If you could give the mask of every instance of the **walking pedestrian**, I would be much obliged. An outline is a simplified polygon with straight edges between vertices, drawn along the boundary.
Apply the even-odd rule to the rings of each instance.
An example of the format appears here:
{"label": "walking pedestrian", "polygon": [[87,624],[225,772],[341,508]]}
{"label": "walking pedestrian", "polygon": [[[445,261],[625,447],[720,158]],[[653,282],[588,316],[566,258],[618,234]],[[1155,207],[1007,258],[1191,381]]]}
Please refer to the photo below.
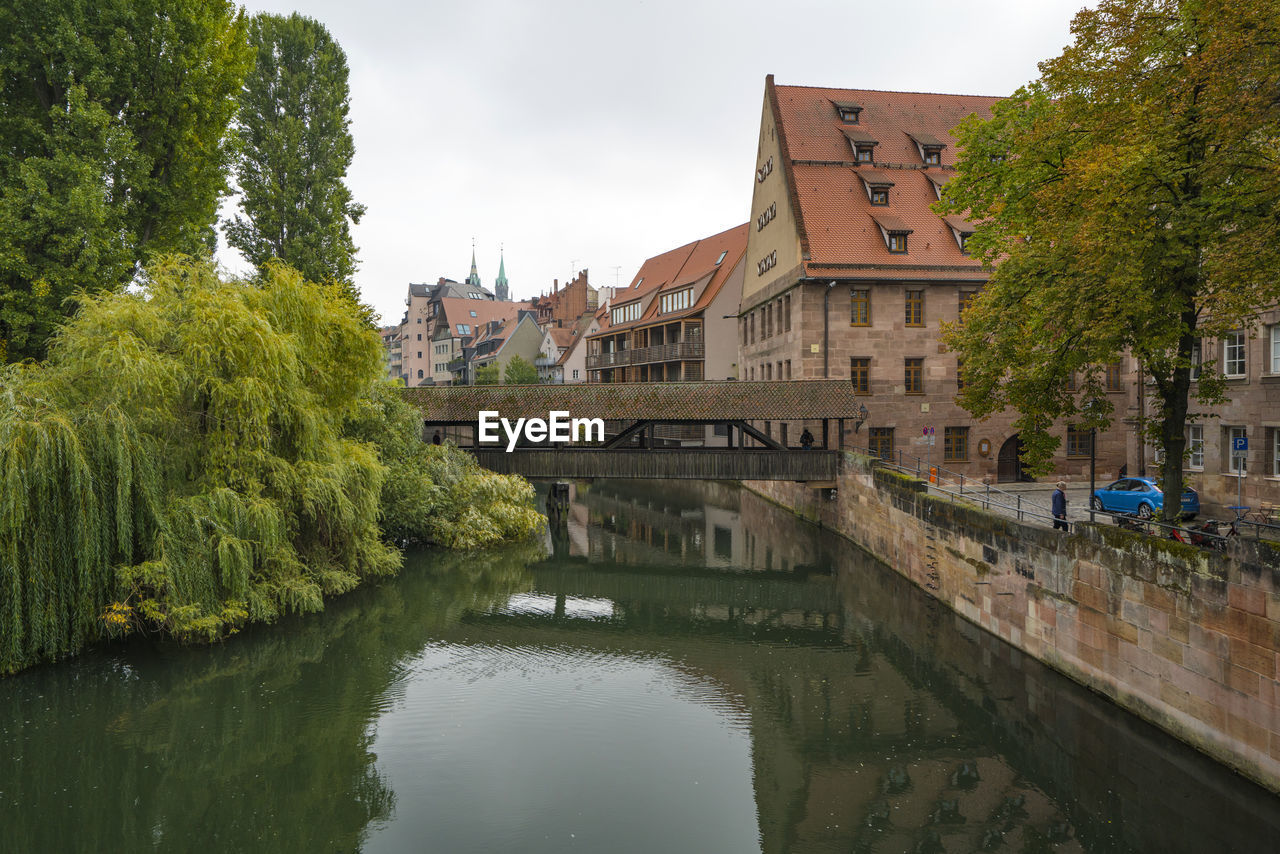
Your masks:
{"label": "walking pedestrian", "polygon": [[1052,495],[1052,502],[1051,511],[1054,518],[1053,529],[1068,531],[1069,527],[1066,521],[1066,514],[1067,500],[1065,494],[1066,483],[1063,480],[1056,483],[1056,488]]}

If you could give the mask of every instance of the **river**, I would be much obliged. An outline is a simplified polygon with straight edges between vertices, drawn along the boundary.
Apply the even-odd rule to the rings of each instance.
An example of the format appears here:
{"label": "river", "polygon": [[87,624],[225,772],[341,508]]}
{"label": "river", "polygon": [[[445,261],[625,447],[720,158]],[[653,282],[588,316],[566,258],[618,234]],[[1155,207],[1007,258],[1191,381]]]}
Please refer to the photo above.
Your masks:
{"label": "river", "polygon": [[855,547],[730,484],[601,482],[576,486],[573,502],[542,544],[479,554],[411,553],[400,577],[331,602],[325,612],[255,628],[211,648],[120,644],[0,681],[0,851],[419,852],[647,852],[1272,851],[1280,849],[1280,800],[961,620]]}

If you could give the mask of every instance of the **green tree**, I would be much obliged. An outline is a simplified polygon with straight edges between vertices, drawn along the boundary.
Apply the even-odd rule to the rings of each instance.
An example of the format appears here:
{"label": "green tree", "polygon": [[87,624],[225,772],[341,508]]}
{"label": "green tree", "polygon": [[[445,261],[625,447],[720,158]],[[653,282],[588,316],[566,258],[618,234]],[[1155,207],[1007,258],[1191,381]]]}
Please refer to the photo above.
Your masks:
{"label": "green tree", "polygon": [[243,15],[232,2],[180,0],[104,0],[92,3],[15,0],[0,7],[0,200],[0,362],[44,357],[49,336],[75,305],[67,299],[77,291],[95,292],[121,287],[157,252],[212,250],[218,200],[225,194],[228,159],[227,132],[242,80],[251,60]]}
{"label": "green tree", "polygon": [[349,128],[349,87],[346,55],[322,24],[296,13],[288,16],[257,14],[250,23],[249,38],[257,58],[253,69],[246,78],[237,119],[239,146],[236,176],[241,193],[240,206],[243,214],[226,225],[227,241],[260,269],[273,259],[283,260],[314,282],[340,281],[352,293],[357,254],[349,228],[363,216],[364,206],[355,203],[344,181],[355,151]]}
{"label": "green tree", "polygon": [[497,385],[499,381],[499,369],[495,362],[475,369],[474,385]]}
{"label": "green tree", "polygon": [[[1041,63],[1041,77],[996,106],[988,122],[971,117],[955,131],[961,146],[958,176],[947,185],[940,211],[968,215],[978,226],[968,246],[995,267],[988,284],[945,339],[963,360],[965,384],[959,401],[978,417],[1009,407],[1017,410],[1029,465],[1042,470],[1059,441],[1049,431],[1062,418],[1104,427],[1112,414],[1103,383],[1104,366],[1130,352],[1139,360],[1153,403],[1145,428],[1163,452],[1162,485],[1167,495],[1181,495],[1185,434],[1192,398],[1205,407],[1222,401],[1224,385],[1210,357],[1198,382],[1191,378],[1196,341],[1249,325],[1259,307],[1280,297],[1280,227],[1275,200],[1280,194],[1280,20],[1272,0],[1102,0],[1096,9],[1079,12],[1073,23],[1074,42],[1060,57]],[[1165,501],[1165,518],[1177,515],[1179,501]]]}
{"label": "green tree", "polygon": [[503,375],[504,384],[536,384],[540,382],[535,365],[517,355],[512,357],[505,367]]}

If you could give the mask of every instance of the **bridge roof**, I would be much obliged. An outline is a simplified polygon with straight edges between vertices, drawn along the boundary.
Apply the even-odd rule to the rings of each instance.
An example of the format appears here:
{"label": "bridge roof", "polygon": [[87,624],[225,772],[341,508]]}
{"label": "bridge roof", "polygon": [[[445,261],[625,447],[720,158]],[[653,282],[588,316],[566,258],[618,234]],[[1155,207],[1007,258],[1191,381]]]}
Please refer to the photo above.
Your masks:
{"label": "bridge roof", "polygon": [[405,400],[419,408],[425,421],[436,423],[475,423],[481,410],[496,410],[504,418],[545,418],[550,410],[567,410],[572,417],[620,420],[691,421],[827,419],[856,418],[860,403],[848,380],[793,380],[769,382],[602,383],[588,384],[468,386],[425,386],[401,390]]}

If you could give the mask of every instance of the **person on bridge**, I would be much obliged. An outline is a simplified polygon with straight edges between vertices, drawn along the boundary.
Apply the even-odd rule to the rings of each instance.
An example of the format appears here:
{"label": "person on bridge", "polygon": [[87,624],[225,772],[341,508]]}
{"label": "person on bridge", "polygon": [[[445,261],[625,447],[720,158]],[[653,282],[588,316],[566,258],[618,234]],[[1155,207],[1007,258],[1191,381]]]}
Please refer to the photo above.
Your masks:
{"label": "person on bridge", "polygon": [[800,437],[800,442],[804,450],[809,450],[815,441],[814,437],[810,431],[805,427]]}
{"label": "person on bridge", "polygon": [[1063,480],[1056,483],[1056,488],[1052,495],[1051,513],[1054,518],[1053,528],[1056,530],[1060,529],[1065,531],[1069,529],[1066,519],[1066,512],[1067,500],[1064,492],[1066,484]]}

